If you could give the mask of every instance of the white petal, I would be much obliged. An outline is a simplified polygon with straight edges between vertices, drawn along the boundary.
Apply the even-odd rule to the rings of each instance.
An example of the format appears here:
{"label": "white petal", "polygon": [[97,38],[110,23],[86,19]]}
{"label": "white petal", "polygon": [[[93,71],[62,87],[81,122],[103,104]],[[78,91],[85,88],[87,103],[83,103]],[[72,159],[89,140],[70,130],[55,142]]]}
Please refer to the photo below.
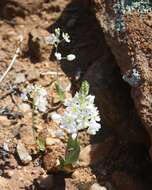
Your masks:
{"label": "white petal", "polygon": [[56,59],[60,61],[62,58],[62,57],[61,53],[57,52],[54,53],[56,54],[54,54],[56,58]]}
{"label": "white petal", "polygon": [[75,140],[77,136],[77,133],[73,133],[72,135],[72,139]]}
{"label": "white petal", "polygon": [[68,61],[72,61],[77,57],[73,54],[70,54],[68,56],[67,54],[67,59]]}
{"label": "white petal", "polygon": [[51,119],[56,122],[59,123],[60,123],[61,119],[61,115],[56,113],[57,112],[53,112],[51,115]]}

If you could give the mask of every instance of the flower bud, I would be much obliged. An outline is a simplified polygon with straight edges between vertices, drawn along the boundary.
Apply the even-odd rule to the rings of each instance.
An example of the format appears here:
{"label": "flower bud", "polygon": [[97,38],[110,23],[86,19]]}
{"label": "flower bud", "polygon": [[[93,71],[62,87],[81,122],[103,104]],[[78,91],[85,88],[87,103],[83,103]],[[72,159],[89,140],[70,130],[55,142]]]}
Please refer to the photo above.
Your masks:
{"label": "flower bud", "polygon": [[72,61],[77,57],[73,54],[70,54],[68,56],[67,54],[67,59],[68,61]]}
{"label": "flower bud", "polygon": [[55,54],[54,54],[56,58],[56,59],[60,61],[62,58],[62,57],[61,53],[55,52]]}

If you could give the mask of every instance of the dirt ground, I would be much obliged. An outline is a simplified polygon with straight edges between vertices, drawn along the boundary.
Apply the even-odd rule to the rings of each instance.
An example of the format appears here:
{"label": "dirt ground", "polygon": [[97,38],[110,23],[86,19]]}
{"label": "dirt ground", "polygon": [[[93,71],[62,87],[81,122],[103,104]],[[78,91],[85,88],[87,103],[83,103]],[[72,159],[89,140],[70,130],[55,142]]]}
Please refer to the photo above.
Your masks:
{"label": "dirt ground", "polygon": [[[14,8],[6,10],[5,14],[2,15],[0,21],[0,77],[5,72],[13,57],[18,46],[19,36],[23,35],[23,41],[21,45],[21,52],[11,70],[0,84],[0,190],[19,190],[23,189],[28,190],[74,190],[78,189],[91,190],[97,190],[92,184],[98,184],[98,189],[119,190],[152,190],[152,166],[147,152],[148,148],[144,145],[133,143],[133,144],[121,141],[117,137],[111,130],[103,127],[100,134],[92,138],[83,132],[80,135],[81,150],[84,151],[82,158],[83,164],[73,169],[72,174],[57,170],[56,163],[59,158],[65,151],[65,142],[63,138],[54,136],[54,131],[59,127],[51,120],[51,113],[55,111],[60,112],[64,112],[64,107],[61,106],[55,90],[54,82],[56,75],[56,63],[54,59],[52,47],[44,43],[44,38],[57,27],[59,27],[70,34],[72,41],[70,45],[62,47],[60,51],[64,53],[68,52],[76,54],[77,59],[71,63],[63,62],[59,72],[60,80],[66,92],[66,97],[71,97],[74,92],[79,88],[81,80],[93,61],[99,59],[104,48],[101,44],[103,37],[100,32],[94,16],[82,1],[57,0],[45,1],[41,7],[31,10],[25,11],[24,7],[20,7],[19,11],[13,12]],[[36,133],[46,139],[51,139],[52,144],[47,145],[45,152],[40,152],[33,136],[32,125],[32,111],[31,107],[23,102],[20,96],[22,91],[28,84],[40,84],[47,90],[49,97],[49,111],[45,114],[40,114],[36,121]],[[23,145],[32,159],[28,164],[23,164],[19,158],[17,148],[19,144]],[[89,152],[84,148],[89,146],[94,147],[94,143],[96,143],[95,151]]]}

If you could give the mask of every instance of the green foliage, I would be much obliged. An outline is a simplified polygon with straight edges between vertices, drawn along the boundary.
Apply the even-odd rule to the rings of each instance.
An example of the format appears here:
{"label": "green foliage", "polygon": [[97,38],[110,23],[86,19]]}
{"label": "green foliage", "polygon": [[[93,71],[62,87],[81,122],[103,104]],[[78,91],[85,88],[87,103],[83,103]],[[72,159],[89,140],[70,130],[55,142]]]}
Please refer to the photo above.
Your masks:
{"label": "green foliage", "polygon": [[74,164],[78,159],[80,151],[80,145],[78,140],[76,139],[78,138],[74,139],[71,137],[70,136],[67,144],[67,148],[66,153],[64,160],[62,157],[60,160],[60,165],[63,170],[66,166]]}
{"label": "green foliage", "polygon": [[58,95],[60,101],[63,102],[65,99],[65,95],[63,90],[58,81],[57,83],[56,81],[55,85],[56,91]]}
{"label": "green foliage", "polygon": [[89,93],[89,84],[86,80],[82,82],[80,90],[81,94],[84,94],[82,95],[87,96]]}
{"label": "green foliage", "polygon": [[38,137],[36,140],[36,142],[39,148],[39,150],[44,152],[45,150],[45,139],[42,137]]}

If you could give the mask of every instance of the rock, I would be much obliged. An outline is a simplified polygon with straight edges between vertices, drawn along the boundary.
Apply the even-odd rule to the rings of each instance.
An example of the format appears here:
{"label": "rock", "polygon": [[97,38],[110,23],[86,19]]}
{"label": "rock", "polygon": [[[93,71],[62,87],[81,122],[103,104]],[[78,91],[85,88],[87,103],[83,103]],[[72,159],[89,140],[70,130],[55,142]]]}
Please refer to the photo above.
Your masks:
{"label": "rock", "polygon": [[65,154],[65,148],[64,144],[63,144],[59,143],[61,144],[57,144],[51,145],[51,146],[46,152],[43,158],[43,162],[44,168],[48,171],[58,171],[59,169],[59,160],[61,156],[62,158]]}
{"label": "rock", "polygon": [[27,80],[31,82],[35,80],[38,80],[40,76],[40,74],[38,70],[34,68],[30,68],[29,72],[28,70],[27,73]]}
{"label": "rock", "polygon": [[28,147],[28,145],[34,145],[35,144],[35,140],[32,127],[30,126],[23,125],[20,129],[19,132],[20,137],[22,142]]}
{"label": "rock", "polygon": [[0,126],[10,126],[11,125],[11,121],[5,116],[0,116]]}
{"label": "rock", "polygon": [[52,145],[61,143],[61,141],[60,140],[56,138],[49,137],[47,138],[46,139],[46,145],[51,146]]}
{"label": "rock", "polygon": [[90,190],[107,190],[107,188],[103,186],[101,186],[97,183],[94,183],[90,188]]}
{"label": "rock", "polygon": [[31,59],[34,63],[39,62],[46,60],[50,59],[49,58],[49,53],[50,49],[49,46],[47,46],[44,40],[45,37],[49,35],[46,30],[38,29],[34,30],[32,30],[29,34],[28,46],[29,50],[30,57]]}
{"label": "rock", "polygon": [[72,182],[76,182],[75,183],[79,190],[80,189],[89,189],[92,184],[95,183],[96,179],[96,177],[91,169],[92,168],[87,167],[83,167],[81,168],[82,167],[78,168],[74,171],[72,175],[72,179],[75,180]]}
{"label": "rock", "polygon": [[106,157],[109,153],[114,145],[114,143],[113,139],[108,139],[108,140],[104,142],[99,144],[95,144],[89,145],[84,148],[80,151],[79,160],[79,165],[81,166],[85,166],[92,165],[106,158]]}
{"label": "rock", "polygon": [[117,190],[145,190],[146,188],[142,183],[142,182],[139,178],[138,180],[130,176],[123,172],[117,172],[117,171],[113,173],[112,176],[112,183]]}
{"label": "rock", "polygon": [[[148,140],[147,134],[143,128],[139,118],[137,114],[132,100],[130,96],[130,91],[126,83],[122,79],[117,66],[116,67],[116,62],[113,56],[108,49],[103,58],[102,57],[91,65],[88,70],[84,76],[83,80],[87,80],[89,82],[91,89],[90,87],[91,92],[95,95],[96,99],[96,103],[98,107],[101,114],[101,119],[107,127],[111,128],[112,130],[116,132],[119,137],[127,141],[134,142],[143,142],[147,144]],[[135,126],[139,126],[136,129]]]}
{"label": "rock", "polygon": [[[141,80],[140,79],[137,85],[131,85],[130,95],[134,103],[135,111],[138,113],[140,120],[147,131],[151,139],[151,145],[152,143],[152,83],[152,58],[151,60],[152,44],[150,43],[152,40],[152,31],[151,29],[152,11],[148,11],[143,14],[138,12],[135,7],[135,11],[131,11],[129,14],[125,13],[121,16],[121,20],[116,20],[120,13],[118,9],[114,9],[115,3],[111,1],[105,0],[102,1],[94,0],[93,1],[96,8],[96,15],[102,29],[103,29],[107,44],[108,44],[112,52],[115,57],[117,66],[119,67],[122,74],[126,79],[128,73],[133,71],[135,68]],[[119,32],[117,26],[123,26]],[[146,11],[147,7],[143,9]],[[126,126],[127,130],[129,128]]]}
{"label": "rock", "polygon": [[14,83],[17,84],[24,83],[26,81],[25,74],[23,73],[17,73],[15,79]]}
{"label": "rock", "polygon": [[20,111],[25,113],[31,111],[31,108],[29,104],[25,103],[21,103],[19,106],[19,109],[22,110]]}
{"label": "rock", "polygon": [[1,16],[5,18],[6,19],[11,19],[16,16],[19,16],[24,18],[25,16],[30,14],[31,13],[37,12],[40,7],[42,6],[43,0],[36,0],[33,4],[33,1],[31,0],[24,1],[16,0],[1,0],[0,3],[0,8]]}
{"label": "rock", "polygon": [[37,181],[38,184],[40,188],[47,190],[50,190],[52,188],[53,184],[53,175],[43,175],[39,177]]}
{"label": "rock", "polygon": [[18,141],[17,148],[17,153],[21,162],[23,163],[21,164],[25,164],[25,165],[30,163],[32,160],[32,158],[29,154],[23,143],[19,142]]}
{"label": "rock", "polygon": [[65,190],[78,190],[78,188],[77,188],[75,183],[73,182],[75,181],[69,178],[65,178]]}

